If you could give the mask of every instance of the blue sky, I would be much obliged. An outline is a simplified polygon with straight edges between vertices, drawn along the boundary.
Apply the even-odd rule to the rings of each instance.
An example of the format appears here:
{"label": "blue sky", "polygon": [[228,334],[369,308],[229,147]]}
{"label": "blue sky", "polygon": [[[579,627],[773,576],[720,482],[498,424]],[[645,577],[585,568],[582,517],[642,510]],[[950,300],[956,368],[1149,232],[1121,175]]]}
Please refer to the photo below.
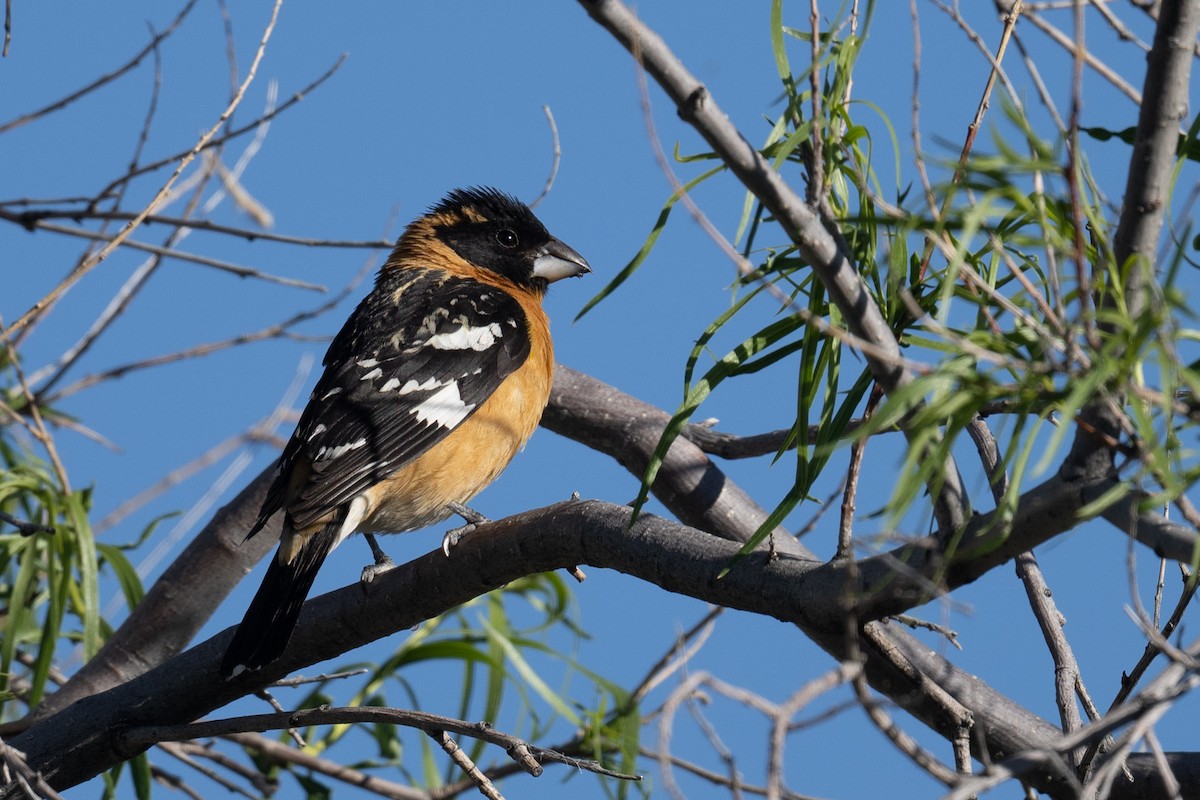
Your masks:
{"label": "blue sky", "polygon": [[[636,254],[671,190],[652,155],[631,58],[576,5],[565,2],[328,4],[286,2],[259,74],[234,119],[244,125],[262,112],[271,83],[287,99],[347,53],[346,61],[327,83],[272,122],[241,183],[274,216],[275,232],[319,238],[365,240],[388,237],[453,187],[487,183],[532,201],[542,189],[551,163],[551,138],[542,108],[553,109],[563,160],[552,192],[537,211],[550,230],[587,257],[595,274],[555,285],[547,301],[560,361],[667,410],[681,400],[683,363],[696,337],[730,304],[732,267],[685,214],[678,210],[640,274],[575,324],[577,310]],[[313,341],[273,341],[128,376],[68,398],[61,405],[119,448],[115,451],[67,431],[57,441],[74,483],[95,487],[95,519],[273,410],[305,359],[316,359],[364,289],[300,331]],[[324,302],[324,297],[170,261],[64,385],[94,370],[256,330]],[[175,14],[177,3],[67,3],[16,4],[11,56],[0,63],[2,119],[39,107],[122,63]],[[149,59],[124,78],[52,116],[0,136],[3,198],[76,196],[93,192],[121,173],[141,130],[155,75]],[[781,93],[769,44],[769,3],[643,3],[637,13],[662,35],[753,143],[765,139]],[[1140,652],[1139,636],[1122,609],[1128,601],[1124,542],[1105,526],[1089,526],[1039,552],[1097,701],[1104,705]],[[1055,719],[1051,668],[1018,582],[1005,567],[922,613],[961,631],[965,649],[954,660],[1049,719]],[[594,569],[575,595],[589,640],[577,645],[583,663],[619,683],[635,681],[706,608],[615,573]],[[938,796],[938,787],[893,750],[855,708],[789,739],[789,783],[797,792],[839,798]],[[216,120],[231,90],[222,23],[216,4],[203,2],[161,51],[162,91],[145,159],[185,149]],[[855,82],[856,116],[875,130],[882,190],[892,196],[917,180],[910,163],[913,30],[906,3],[879,8]],[[475,505],[493,518],[552,502],[573,493],[619,502],[633,499],[638,481],[608,459],[542,430],[510,469]],[[827,655],[779,622],[730,613],[692,666],[779,700],[834,665]],[[921,115],[925,148],[940,158],[956,153],[986,80],[987,62],[931,4],[921,4]],[[360,270],[369,252],[241,242],[194,232],[180,248],[338,290]],[[10,322],[55,284],[78,256],[80,241],[0,227],[3,277],[0,314]],[[67,296],[22,347],[27,372],[52,361],[78,338],[142,259],[123,251],[102,264]],[[789,425],[794,391],[786,369],[723,387],[700,412],[730,432],[748,434]],[[231,455],[104,533],[109,542],[130,541],[158,514],[191,509],[232,462]],[[754,714],[718,705],[711,713],[749,781],[761,781],[766,723]],[[790,486],[790,470],[762,461],[722,465],[765,506],[772,506]],[[1083,124],[1119,129],[1134,124],[1134,105],[1089,77]],[[733,180],[724,175],[702,186],[695,198],[720,229],[732,237],[744,199]],[[230,5],[238,67],[246,70],[267,17],[267,4]],[[706,148],[652,87],[653,119],[665,149],[693,153]],[[355,581],[368,551],[352,542],[326,564],[314,593]],[[870,452],[879,472],[858,504],[867,512],[882,506],[898,443],[882,442]],[[1052,92],[1066,108],[1070,62],[1029,31]],[[1104,189],[1119,198],[1124,147],[1089,144]],[[1096,47],[1140,84],[1140,53],[1107,37],[1093,17]],[[695,729],[681,721],[673,742],[679,754],[720,768]],[[227,601],[202,636],[237,622],[262,570]],[[437,531],[385,541],[395,558],[423,554],[441,541]],[[511,781],[511,796],[551,793],[566,771],[552,769],[539,782]],[[833,553],[835,524],[830,517],[805,542],[822,556]],[[233,490],[271,462],[273,450],[254,446]],[[1009,65],[1041,131],[1050,131],[1015,57]],[[1161,730],[1168,749],[1187,749],[1186,728],[1169,717]],[[604,796],[590,776],[575,776],[569,786],[581,799]],[[949,746],[900,715],[926,746],[948,760]],[[125,206],[139,209],[159,184],[154,178],[135,186]],[[890,120],[902,155],[898,186],[891,147],[878,115]],[[148,583],[196,528],[183,527],[147,579]],[[233,225],[251,224],[226,200],[212,218]],[[806,27],[808,4],[786,3],[788,25]],[[1000,27],[983,13],[973,20],[993,46]],[[787,524],[798,531],[815,511],[808,503]],[[755,328],[734,328],[717,345],[721,351]],[[689,796],[710,796],[710,788],[680,777]],[[159,244],[166,232],[150,226],[134,238]],[[834,469],[816,493],[828,497],[841,480]],[[225,164],[235,163],[251,139],[231,143]],[[987,124],[1005,127],[998,101]],[[814,706],[822,709],[847,698],[837,692]],[[698,173],[695,165],[676,165],[684,180]],[[861,533],[876,533],[876,521],[863,519]],[[175,519],[155,533],[169,540]],[[986,127],[978,146],[993,147]]]}

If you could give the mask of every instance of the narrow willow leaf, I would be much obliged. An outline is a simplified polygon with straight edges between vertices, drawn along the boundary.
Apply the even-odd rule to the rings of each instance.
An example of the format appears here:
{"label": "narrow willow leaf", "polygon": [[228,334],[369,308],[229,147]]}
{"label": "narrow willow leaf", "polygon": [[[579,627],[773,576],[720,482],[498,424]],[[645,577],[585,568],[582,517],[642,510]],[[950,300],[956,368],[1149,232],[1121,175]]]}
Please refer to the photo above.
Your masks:
{"label": "narrow willow leaf", "polygon": [[98,555],[111,570],[121,590],[128,608],[133,610],[140,602],[144,595],[144,588],[136,569],[126,556],[123,548],[113,545],[101,543],[97,543],[96,548]]}
{"label": "narrow willow leaf", "polygon": [[80,576],[80,590],[83,597],[82,621],[83,625],[83,647],[85,660],[90,660],[99,649],[101,640],[99,612],[100,608],[97,553],[87,513],[88,498],[85,493],[75,492],[65,497],[67,515],[70,520]]}
{"label": "narrow willow leaf", "polygon": [[37,538],[10,537],[10,551],[20,559],[16,578],[13,583],[4,634],[0,642],[0,692],[11,691],[10,680],[17,647],[29,628],[32,615],[32,604],[28,602],[38,568]]}
{"label": "narrow willow leaf", "polygon": [[666,427],[650,460],[637,497],[634,502],[631,525],[648,499],[650,489],[669,449],[695,411],[712,390],[751,358],[791,333],[804,324],[799,315],[791,315],[764,328],[738,345],[706,372],[702,379],[692,387]]}
{"label": "narrow willow leaf", "polygon": [[577,727],[581,724],[581,720],[568,701],[549,688],[538,673],[527,661],[521,651],[512,640],[505,637],[488,623],[484,621],[483,625],[489,636],[489,640],[495,642],[515,671],[530,688],[561,717]]}
{"label": "narrow willow leaf", "polygon": [[[597,294],[586,303],[573,320],[577,322],[595,306],[618,288],[631,276],[636,272],[650,254],[662,231],[665,227],[671,212],[677,202],[681,199],[679,195],[673,194],[664,205],[654,226],[638,252],[630,262]],[[705,172],[684,184],[684,191],[689,191],[697,185],[725,169],[723,165]]]}
{"label": "narrow willow leaf", "polygon": [[152,795],[153,780],[151,770],[151,765],[147,753],[143,752],[131,760],[131,777],[134,785],[136,797],[140,800],[149,800]]}

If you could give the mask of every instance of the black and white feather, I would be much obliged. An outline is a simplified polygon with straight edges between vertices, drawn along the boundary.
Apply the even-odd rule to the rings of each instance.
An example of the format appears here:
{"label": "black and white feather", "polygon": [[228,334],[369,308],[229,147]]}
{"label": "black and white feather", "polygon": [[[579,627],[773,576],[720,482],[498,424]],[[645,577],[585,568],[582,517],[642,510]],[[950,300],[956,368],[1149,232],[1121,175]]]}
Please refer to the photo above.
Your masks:
{"label": "black and white feather", "polygon": [[525,361],[531,349],[526,316],[512,296],[484,283],[429,269],[383,270],[375,290],[363,300],[332,343],[323,363],[326,367],[281,458],[279,475],[270,491],[255,530],[285,504],[296,529],[305,528],[428,450],[463,422]]}

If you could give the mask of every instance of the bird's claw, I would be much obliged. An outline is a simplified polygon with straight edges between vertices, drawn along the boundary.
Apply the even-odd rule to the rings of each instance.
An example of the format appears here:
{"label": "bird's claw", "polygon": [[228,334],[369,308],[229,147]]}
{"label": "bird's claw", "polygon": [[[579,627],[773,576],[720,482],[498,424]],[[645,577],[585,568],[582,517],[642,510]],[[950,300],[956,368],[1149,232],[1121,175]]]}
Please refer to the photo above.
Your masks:
{"label": "bird's claw", "polygon": [[463,518],[466,524],[449,530],[444,534],[442,542],[442,551],[449,558],[451,549],[480,525],[490,521],[487,517],[462,503],[452,502],[447,504],[447,508],[455,514]]}
{"label": "bird's claw", "polygon": [[449,530],[444,534],[442,541],[442,550],[445,556],[449,557],[451,549],[455,547],[463,538],[471,533],[477,526],[475,522],[470,522],[465,525]]}
{"label": "bird's claw", "polygon": [[361,573],[360,582],[364,587],[371,584],[375,578],[392,569],[396,566],[392,559],[385,555],[381,558],[377,559],[375,563],[364,566]]}

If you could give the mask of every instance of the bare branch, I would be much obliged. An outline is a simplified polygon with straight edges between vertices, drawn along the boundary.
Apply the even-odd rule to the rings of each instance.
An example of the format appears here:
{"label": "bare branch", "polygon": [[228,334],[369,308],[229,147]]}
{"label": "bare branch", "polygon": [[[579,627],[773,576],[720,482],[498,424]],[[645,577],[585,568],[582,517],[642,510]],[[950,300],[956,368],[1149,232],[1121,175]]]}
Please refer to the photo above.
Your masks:
{"label": "bare branch", "polygon": [[153,198],[134,219],[130,221],[96,253],[89,257],[48,293],[5,330],[2,339],[7,341],[30,325],[66,291],[111,254],[119,246],[126,241],[168,193],[181,174],[194,159],[209,143],[239,105],[255,75],[275,26],[282,0],[275,0],[270,20],[265,29],[246,78],[233,99],[222,113],[217,121],[179,161],[173,173],[159,189]]}
{"label": "bare branch", "polygon": [[[241,278],[253,278],[280,285],[320,292],[327,291],[323,285],[275,275],[252,268],[238,265],[217,259],[171,248],[154,245],[130,239],[125,231],[139,218],[134,216],[120,234],[113,235],[41,221],[34,221],[32,226],[46,231],[106,243],[106,249],[110,246],[119,246],[192,263],[230,273]],[[19,216],[0,210],[0,218],[16,222]]]}
{"label": "bare branch", "polygon": [[[66,107],[73,102],[103,86],[115,80],[135,67],[163,41],[175,31],[195,6],[196,0],[189,0],[166,29],[153,37],[149,43],[130,60],[116,70],[105,74],[73,93],[40,109],[20,116],[0,125],[1,134]],[[11,8],[10,1],[6,0],[4,56],[6,56],[11,32]]]}
{"label": "bare branch", "polygon": [[5,512],[0,511],[0,520],[16,528],[18,533],[22,536],[30,536],[42,533],[53,533],[54,527],[43,524],[23,521]]}
{"label": "bare branch", "polygon": [[549,762],[566,764],[576,768],[626,780],[641,780],[637,777],[608,770],[597,763],[573,758],[532,746],[518,737],[498,731],[486,722],[474,723],[420,711],[370,706],[360,707],[302,709],[290,712],[254,715],[176,725],[150,725],[126,728],[118,735],[120,747],[138,750],[162,741],[182,741],[206,737],[319,725],[355,724],[364,722],[394,724],[436,734],[448,732],[477,739],[513,752],[523,748],[533,757],[534,763]]}
{"label": "bare branch", "polygon": [[229,733],[220,737],[254,751],[261,757],[281,765],[294,765],[335,779],[391,800],[430,800],[428,792],[397,783],[315,756],[300,749],[286,745],[272,738],[256,733]]}
{"label": "bare branch", "polygon": [[[1142,95],[1130,84],[1100,59],[1090,52],[1081,42],[1074,40],[1031,10],[1027,10],[1024,15],[1028,20],[1077,61],[1088,66],[1120,92],[1126,96],[1136,105],[1142,104]],[[997,8],[1004,14],[1010,14],[1016,0],[995,0]],[[1072,7],[1082,9],[1082,3],[1072,3]]]}
{"label": "bare branch", "polygon": [[[901,361],[898,343],[850,257],[848,247],[836,230],[829,227],[791,188],[763,156],[743,138],[703,84],[688,71],[659,36],[648,28],[619,0],[579,0],[591,17],[607,29],[644,66],[676,104],[681,117],[695,128],[748,189],[753,192],[786,231],[825,286],[833,303],[842,311],[852,335],[871,346],[861,349],[877,382],[890,393],[912,381],[912,374]],[[955,464],[949,458],[937,478],[941,485],[934,487],[940,526],[946,530],[958,530],[970,516],[970,505]]]}
{"label": "bare branch", "polygon": [[[503,796],[492,782],[474,763],[463,749],[444,731],[426,731],[430,736],[468,777],[475,785],[480,793],[490,800],[503,800]],[[541,766],[535,763],[534,770],[530,774],[539,777],[542,771]]]}
{"label": "bare branch", "polygon": [[[175,217],[151,213],[143,221],[144,225],[160,224],[176,228],[185,228],[227,235],[252,241],[265,241],[319,248],[364,249],[390,249],[395,243],[389,240],[345,240],[295,236],[219,224],[207,219]],[[18,213],[0,213],[0,218],[28,228],[38,227],[41,220],[63,218],[79,221],[87,219],[122,221],[129,221],[138,216],[132,212],[112,211],[84,208],[46,208]],[[0,209],[6,204],[0,203]]]}
{"label": "bare branch", "polygon": [[[258,129],[261,124],[279,115],[300,101],[330,78],[345,62],[346,54],[342,54],[328,70],[269,113],[246,125],[230,130],[203,143],[197,152],[218,147],[233,139]],[[189,151],[183,151],[130,171],[103,188],[90,202],[95,204],[135,178],[147,173],[155,171],[188,156]]]}
{"label": "bare branch", "polygon": [[561,159],[561,149],[558,129],[552,111],[548,105],[544,105],[543,109],[550,131],[552,139],[552,162],[550,171],[541,193],[528,205],[531,209],[536,207],[549,195],[557,175]]}

